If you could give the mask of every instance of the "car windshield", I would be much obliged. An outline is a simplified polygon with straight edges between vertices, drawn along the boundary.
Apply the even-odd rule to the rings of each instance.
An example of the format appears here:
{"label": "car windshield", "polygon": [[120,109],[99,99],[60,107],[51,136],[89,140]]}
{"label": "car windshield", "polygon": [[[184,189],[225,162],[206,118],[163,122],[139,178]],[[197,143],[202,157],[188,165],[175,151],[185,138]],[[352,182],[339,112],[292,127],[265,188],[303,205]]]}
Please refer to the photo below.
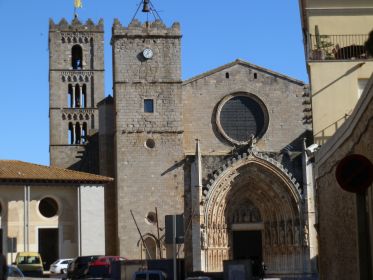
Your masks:
{"label": "car windshield", "polygon": [[40,264],[41,262],[39,257],[35,256],[19,256],[18,259],[18,263],[21,264]]}

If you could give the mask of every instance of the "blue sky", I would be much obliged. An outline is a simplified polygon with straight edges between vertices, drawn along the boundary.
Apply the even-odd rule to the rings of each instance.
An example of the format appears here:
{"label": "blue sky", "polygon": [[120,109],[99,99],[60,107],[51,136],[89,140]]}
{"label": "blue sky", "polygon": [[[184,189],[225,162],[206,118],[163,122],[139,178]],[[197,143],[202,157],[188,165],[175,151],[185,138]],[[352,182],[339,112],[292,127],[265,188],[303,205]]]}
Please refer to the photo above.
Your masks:
{"label": "blue sky", "polygon": [[[233,61],[238,58],[301,80],[308,82],[304,58],[298,1],[260,0],[237,0],[233,1],[213,0],[151,0],[168,27],[175,21],[180,21],[183,35],[182,44],[182,64],[183,80]],[[53,18],[55,22],[64,17],[70,21],[73,16],[73,0],[0,0],[0,24],[1,28],[0,61],[0,91],[1,97],[0,124],[1,128],[0,147],[0,159],[14,159],[47,165],[49,164],[49,120],[48,116],[49,96],[48,71],[48,26],[49,18]],[[96,23],[101,17],[105,20],[105,95],[112,94],[112,78],[110,37],[113,20],[117,18],[126,26],[132,18],[140,0],[83,0],[83,9],[78,10],[79,18],[83,21],[91,17]]]}

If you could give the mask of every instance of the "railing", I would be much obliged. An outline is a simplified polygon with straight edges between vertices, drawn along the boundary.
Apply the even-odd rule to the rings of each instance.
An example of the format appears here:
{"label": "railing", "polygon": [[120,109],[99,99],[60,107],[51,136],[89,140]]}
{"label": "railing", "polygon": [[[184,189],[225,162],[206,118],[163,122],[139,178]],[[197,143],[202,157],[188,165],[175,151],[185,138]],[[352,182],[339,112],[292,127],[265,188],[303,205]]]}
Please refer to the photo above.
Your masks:
{"label": "railing", "polygon": [[372,58],[368,53],[365,47],[365,43],[368,39],[368,35],[314,35],[308,34],[308,46],[307,51],[309,60],[344,60],[365,59]]}
{"label": "railing", "polygon": [[328,139],[332,137],[341,126],[349,117],[351,114],[352,110],[350,110],[349,113],[344,113],[346,114],[342,117],[341,117],[331,124],[322,129],[314,134],[314,140],[316,144],[323,145]]}

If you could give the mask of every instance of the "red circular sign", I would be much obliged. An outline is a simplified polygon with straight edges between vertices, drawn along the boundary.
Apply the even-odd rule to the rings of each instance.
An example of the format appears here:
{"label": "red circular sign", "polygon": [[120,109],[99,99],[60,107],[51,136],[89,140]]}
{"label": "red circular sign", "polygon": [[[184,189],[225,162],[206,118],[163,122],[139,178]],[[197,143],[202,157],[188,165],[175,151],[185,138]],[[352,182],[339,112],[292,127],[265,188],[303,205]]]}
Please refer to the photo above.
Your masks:
{"label": "red circular sign", "polygon": [[349,192],[358,193],[362,193],[372,184],[373,180],[373,165],[371,161],[362,155],[357,154],[353,154],[347,156],[341,160],[337,167],[336,172],[336,178],[338,182],[342,189]]}

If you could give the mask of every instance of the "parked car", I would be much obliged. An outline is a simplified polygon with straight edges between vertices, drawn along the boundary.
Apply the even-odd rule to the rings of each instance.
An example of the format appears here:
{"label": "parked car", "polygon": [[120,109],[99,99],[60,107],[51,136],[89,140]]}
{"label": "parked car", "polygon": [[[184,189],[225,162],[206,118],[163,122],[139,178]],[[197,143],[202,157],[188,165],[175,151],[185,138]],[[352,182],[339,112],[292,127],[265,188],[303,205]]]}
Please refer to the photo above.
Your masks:
{"label": "parked car", "polygon": [[162,271],[158,270],[146,270],[144,271],[138,271],[133,274],[133,280],[165,280],[167,279],[167,275]]}
{"label": "parked car", "polygon": [[68,265],[67,274],[67,278],[70,279],[76,279],[83,278],[86,276],[89,263],[103,256],[99,255],[93,255],[91,256],[81,256],[76,258]]}
{"label": "parked car", "polygon": [[36,277],[42,277],[43,275],[43,264],[42,259],[39,253],[35,252],[19,252],[17,254],[15,262],[13,264],[17,266],[23,273],[25,276]]}
{"label": "parked car", "polygon": [[24,276],[24,275],[21,270],[17,267],[13,265],[9,265],[8,268],[7,275],[8,277],[12,277],[23,278]]}
{"label": "parked car", "polygon": [[187,277],[186,280],[211,280],[213,279],[207,276],[197,276],[195,277]]}
{"label": "parked car", "polygon": [[89,277],[98,278],[103,278],[110,277],[111,275],[112,262],[117,261],[124,261],[127,259],[119,256],[103,256],[91,261],[88,265],[87,271],[85,274],[89,275]]}
{"label": "parked car", "polygon": [[51,264],[50,269],[50,273],[57,274],[63,274],[67,273],[67,269],[68,265],[73,259],[58,259],[58,260]]}

